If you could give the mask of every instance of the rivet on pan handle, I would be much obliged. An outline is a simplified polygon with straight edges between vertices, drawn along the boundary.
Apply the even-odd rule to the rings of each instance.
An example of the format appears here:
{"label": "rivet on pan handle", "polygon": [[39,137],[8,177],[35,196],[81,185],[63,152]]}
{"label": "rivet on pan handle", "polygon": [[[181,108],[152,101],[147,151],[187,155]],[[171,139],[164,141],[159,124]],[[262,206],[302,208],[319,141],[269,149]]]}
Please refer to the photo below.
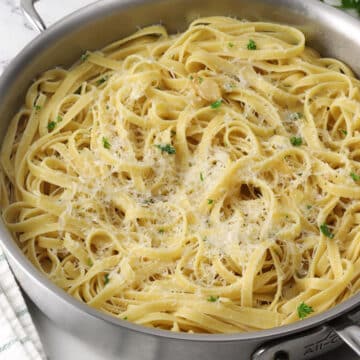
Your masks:
{"label": "rivet on pan handle", "polygon": [[24,15],[34,28],[40,32],[42,32],[46,30],[46,26],[34,6],[34,3],[39,0],[21,0],[20,4]]}

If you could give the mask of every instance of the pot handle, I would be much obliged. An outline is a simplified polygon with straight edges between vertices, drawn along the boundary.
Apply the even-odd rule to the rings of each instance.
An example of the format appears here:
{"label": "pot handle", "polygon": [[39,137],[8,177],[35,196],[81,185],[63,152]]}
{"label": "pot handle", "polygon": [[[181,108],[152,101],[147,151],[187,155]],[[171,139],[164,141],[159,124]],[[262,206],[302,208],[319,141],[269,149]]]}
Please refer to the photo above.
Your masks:
{"label": "pot handle", "polygon": [[345,343],[360,357],[360,325],[356,325],[360,323],[360,309],[358,308],[352,312],[331,321],[327,324],[311,330],[307,330],[301,333],[266,343],[256,350],[252,356],[252,360],[299,360],[310,359],[326,353],[336,348],[341,344],[341,340]]}
{"label": "pot handle", "polygon": [[46,30],[46,26],[44,22],[35,8],[34,3],[39,0],[20,0],[20,5],[24,15],[34,28],[40,32],[42,32]]}
{"label": "pot handle", "polygon": [[332,326],[335,331],[340,338],[359,356],[360,356],[360,326],[357,325],[353,323],[345,323],[345,324],[341,322],[339,323],[332,324]]}

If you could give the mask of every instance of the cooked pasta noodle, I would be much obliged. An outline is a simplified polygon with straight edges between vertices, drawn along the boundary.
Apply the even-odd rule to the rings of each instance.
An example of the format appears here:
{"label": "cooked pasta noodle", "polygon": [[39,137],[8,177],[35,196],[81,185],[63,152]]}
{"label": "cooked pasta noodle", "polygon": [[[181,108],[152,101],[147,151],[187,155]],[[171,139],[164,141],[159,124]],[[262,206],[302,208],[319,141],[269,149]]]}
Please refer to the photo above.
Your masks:
{"label": "cooked pasta noodle", "polygon": [[321,57],[313,50],[306,47],[304,34],[293,27],[268,23],[240,21],[224,17],[197,18],[182,34],[168,35],[163,26],[147,27],[98,51],[88,52],[68,70],[57,68],[45,72],[34,81],[26,95],[25,104],[12,120],[2,146],[0,188],[4,222],[13,234],[27,258],[53,282],[77,299],[115,317],[147,326],[176,331],[216,333],[231,333],[276,327],[324,311],[345,300],[359,290],[360,252],[360,84],[347,66],[337,60]]}

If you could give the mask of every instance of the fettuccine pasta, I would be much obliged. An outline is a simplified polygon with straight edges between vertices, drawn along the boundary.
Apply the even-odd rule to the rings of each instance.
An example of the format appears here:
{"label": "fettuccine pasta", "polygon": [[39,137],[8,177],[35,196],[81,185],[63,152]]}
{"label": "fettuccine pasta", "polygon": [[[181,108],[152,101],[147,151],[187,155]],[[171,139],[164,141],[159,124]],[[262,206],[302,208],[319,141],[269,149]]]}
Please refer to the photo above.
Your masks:
{"label": "fettuccine pasta", "polygon": [[240,21],[224,17],[197,18],[182,34],[168,35],[163,26],[147,27],[98,51],[87,52],[68,70],[57,68],[45,72],[34,81],[27,93],[24,105],[11,122],[1,150],[0,201],[4,221],[28,259],[53,282],[80,301],[120,319],[151,327],[183,332],[230,333],[271,328],[296,321],[328,309],[352,296],[360,288],[360,84],[346,65],[334,59],[322,58],[313,50],[306,47],[304,34],[294,27],[268,23]]}

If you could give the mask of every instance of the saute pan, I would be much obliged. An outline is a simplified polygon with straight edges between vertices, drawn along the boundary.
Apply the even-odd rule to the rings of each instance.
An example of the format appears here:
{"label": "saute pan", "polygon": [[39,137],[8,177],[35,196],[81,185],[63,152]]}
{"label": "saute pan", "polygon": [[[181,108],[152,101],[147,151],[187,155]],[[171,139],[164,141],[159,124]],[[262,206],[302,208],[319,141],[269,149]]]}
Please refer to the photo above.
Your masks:
{"label": "saute pan", "polygon": [[[25,92],[32,80],[41,72],[53,67],[71,65],[85,50],[94,50],[135,31],[138,27],[162,22],[171,33],[184,30],[191,20],[198,16],[227,15],[254,20],[260,20],[292,24],[305,32],[310,45],[326,56],[331,56],[345,61],[360,76],[360,22],[353,18],[316,0],[122,0],[107,0],[99,1],[69,16],[47,29],[34,7],[34,0],[21,0],[24,13],[41,34],[24,49],[10,64],[0,78],[0,144],[3,139],[8,125],[12,116],[22,104]],[[244,359],[263,360],[310,359],[335,348],[344,341],[360,355],[360,300],[360,294],[323,313],[293,324],[264,331],[228,335],[186,334],[147,328],[108,316],[77,301],[49,281],[24,257],[4,225],[0,222],[0,237],[16,277],[27,294],[47,316],[66,330],[103,348],[105,360],[107,353],[118,354],[120,358],[139,360],[234,360]]]}

